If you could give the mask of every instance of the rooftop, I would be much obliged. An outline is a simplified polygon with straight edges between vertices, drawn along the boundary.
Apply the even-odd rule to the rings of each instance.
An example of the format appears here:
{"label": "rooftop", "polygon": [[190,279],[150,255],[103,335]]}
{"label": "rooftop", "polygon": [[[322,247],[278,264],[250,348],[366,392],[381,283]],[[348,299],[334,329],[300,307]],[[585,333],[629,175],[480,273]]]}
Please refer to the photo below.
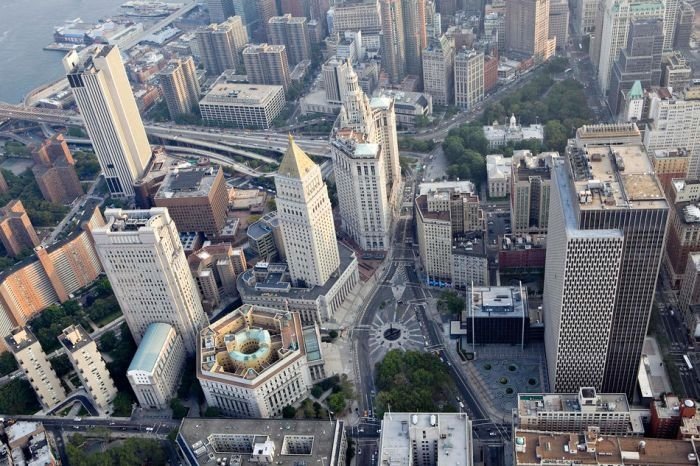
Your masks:
{"label": "rooftop", "polygon": [[464,193],[472,194],[476,192],[474,185],[471,181],[463,180],[465,181],[445,181],[421,183],[419,186],[419,195],[424,195],[437,192]]}
{"label": "rooftop", "polygon": [[81,325],[71,325],[63,330],[62,334],[57,337],[61,343],[68,351],[72,353],[79,350],[85,346],[93,342],[92,338],[90,336]]}
{"label": "rooftop", "polygon": [[283,466],[317,465],[340,466],[338,460],[340,455],[345,454],[339,450],[344,447],[342,440],[344,427],[343,421],[262,419],[208,419],[184,418],[179,429],[178,443],[185,445],[190,463],[205,466],[221,465],[224,459],[226,465],[246,466],[267,463]]}
{"label": "rooftop", "polygon": [[505,317],[524,316],[527,309],[527,295],[526,288],[501,286],[497,287],[480,287],[476,286],[471,289],[471,304],[468,308],[468,313],[467,318],[471,317],[473,312],[473,317]]}
{"label": "rooftop", "polygon": [[5,337],[6,345],[13,353],[20,351],[38,341],[36,338],[28,327],[16,327],[11,332],[11,334]]}
{"label": "rooftop", "polygon": [[174,169],[167,174],[154,198],[159,199],[205,197],[208,195],[221,170],[214,167],[197,167],[199,168]]}
{"label": "rooftop", "polygon": [[208,104],[238,104],[259,105],[264,104],[271,100],[279,93],[283,92],[283,87],[278,85],[247,84],[237,83],[216,83],[199,103]]}
{"label": "rooftop", "polygon": [[381,443],[379,464],[389,464],[393,466],[407,466],[415,463],[410,460],[414,455],[414,447],[412,447],[412,438],[418,442],[424,439],[437,442],[436,455],[436,461],[431,464],[444,465],[464,465],[471,464],[472,448],[472,442],[471,423],[465,413],[385,413],[382,423]]}
{"label": "rooftop", "polygon": [[584,399],[595,400],[593,404],[587,406],[580,393],[558,394],[518,394],[518,415],[522,417],[529,416],[536,416],[540,413],[545,412],[598,412],[602,413],[607,412],[629,412],[629,405],[625,394],[604,394],[593,391],[593,393],[587,393],[585,388],[582,389]]}
{"label": "rooftop", "polygon": [[127,371],[137,371],[152,372],[158,360],[158,356],[168,340],[168,336],[173,328],[170,324],[157,322],[149,325],[129,366]]}
{"label": "rooftop", "polygon": [[586,465],[619,464],[633,465],[637,464],[672,465],[698,465],[696,441],[673,440],[649,438],[640,439],[633,437],[597,436],[587,441],[584,434],[546,434],[516,430],[514,434],[516,455],[515,464],[582,464]]}
{"label": "rooftop", "polygon": [[300,179],[316,166],[316,165],[296,143],[291,134],[289,136],[288,147],[279,166],[277,173],[280,175],[287,177]]}

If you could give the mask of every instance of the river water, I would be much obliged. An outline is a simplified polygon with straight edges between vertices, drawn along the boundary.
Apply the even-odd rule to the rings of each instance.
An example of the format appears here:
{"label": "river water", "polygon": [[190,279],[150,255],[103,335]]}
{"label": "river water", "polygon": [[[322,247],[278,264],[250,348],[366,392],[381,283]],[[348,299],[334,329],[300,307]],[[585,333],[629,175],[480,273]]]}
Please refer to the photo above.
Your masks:
{"label": "river water", "polygon": [[20,103],[27,92],[41,85],[61,77],[63,73],[62,61],[63,52],[41,50],[53,40],[54,27],[62,24],[65,20],[79,17],[86,21],[94,21],[117,13],[121,4],[127,0],[0,0],[0,101],[11,103]]}

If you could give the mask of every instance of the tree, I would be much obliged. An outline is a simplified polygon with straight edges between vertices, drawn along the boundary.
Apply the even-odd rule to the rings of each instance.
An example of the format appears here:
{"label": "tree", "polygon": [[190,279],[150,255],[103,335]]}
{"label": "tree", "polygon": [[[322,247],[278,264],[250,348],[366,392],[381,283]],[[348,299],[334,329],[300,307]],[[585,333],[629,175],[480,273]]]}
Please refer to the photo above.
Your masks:
{"label": "tree", "polygon": [[329,333],[329,337],[334,340],[339,336],[338,332],[335,330],[330,330]]}
{"label": "tree", "polygon": [[544,131],[544,144],[547,149],[552,151],[556,151],[563,153],[567,144],[567,132],[565,127],[557,120],[550,120],[545,124]]}
{"label": "tree", "polygon": [[8,351],[4,351],[6,352],[0,353],[0,376],[4,376],[9,374],[13,372],[18,369],[18,366],[15,357]]}
{"label": "tree", "polygon": [[339,393],[333,393],[326,399],[329,409],[335,413],[340,413],[345,409],[346,401],[345,397],[342,392],[337,392]]}
{"label": "tree", "polygon": [[115,349],[119,342],[113,330],[110,330],[101,335],[99,342],[100,350],[109,353]]}
{"label": "tree", "polygon": [[73,367],[66,354],[62,354],[51,359],[49,361],[52,367],[56,373],[57,377],[62,378],[73,370]]}
{"label": "tree", "polygon": [[172,410],[172,415],[173,419],[180,419],[184,418],[187,414],[188,408],[183,405],[182,401],[177,398],[173,398],[171,401],[170,406]]}
{"label": "tree", "polygon": [[127,417],[131,416],[134,401],[128,393],[124,392],[119,392],[113,401],[114,411],[113,415],[117,417]]}
{"label": "tree", "polygon": [[454,316],[455,314],[458,315],[465,310],[465,300],[454,291],[446,291],[442,293],[438,302],[438,307],[447,311],[450,315]]}
{"label": "tree", "polygon": [[15,379],[0,388],[0,412],[6,414],[32,414],[41,408],[36,398],[35,394],[28,381],[21,379]]}
{"label": "tree", "polygon": [[282,409],[282,414],[283,418],[287,419],[291,419],[295,418],[296,414],[296,410],[293,406],[289,405],[287,405]]}

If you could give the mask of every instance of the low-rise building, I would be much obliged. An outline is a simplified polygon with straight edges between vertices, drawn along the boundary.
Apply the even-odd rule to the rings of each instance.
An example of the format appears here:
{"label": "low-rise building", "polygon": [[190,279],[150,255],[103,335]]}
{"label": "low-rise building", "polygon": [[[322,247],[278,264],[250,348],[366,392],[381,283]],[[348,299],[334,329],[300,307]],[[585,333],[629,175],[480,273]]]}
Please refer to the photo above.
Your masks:
{"label": "low-rise building", "polygon": [[492,198],[503,198],[510,194],[511,184],[511,158],[506,158],[499,154],[490,154],[486,156],[487,172],[488,196]]}
{"label": "low-rise building", "polygon": [[397,127],[409,131],[414,131],[418,123],[433,114],[432,96],[427,93],[402,91],[391,89],[381,89],[374,95],[378,97],[394,98],[394,109]]}
{"label": "low-rise building", "polygon": [[472,466],[474,453],[472,441],[472,423],[466,413],[392,413],[385,413],[382,421],[378,465],[457,465]]}
{"label": "low-rise building", "polygon": [[110,415],[113,409],[112,403],[117,394],[117,390],[105,362],[94,341],[81,325],[71,325],[63,330],[62,334],[58,338],[65,349],[69,359],[94,406],[101,415]]}
{"label": "low-rise building", "polygon": [[273,121],[281,112],[285,104],[284,90],[282,86],[274,85],[259,85],[219,83],[213,86],[199,104],[202,117],[206,122],[230,124],[236,127],[266,129],[271,127]]}
{"label": "low-rise building", "polygon": [[140,344],[127,370],[127,378],[141,407],[149,409],[167,409],[171,400],[175,394],[181,379],[186,357],[184,346],[182,339],[171,325],[164,323],[152,323],[148,327]]}
{"label": "low-rise building", "polygon": [[282,234],[278,216],[276,210],[266,214],[257,221],[248,227],[247,232],[250,248],[264,261],[269,262],[275,260],[284,260],[286,256]]}
{"label": "low-rise building", "polygon": [[320,348],[320,335],[315,324],[304,326],[298,313],[246,304],[201,330],[197,350],[197,377],[203,390],[208,406],[219,408],[226,416],[251,418],[280,416],[284,407],[295,403],[307,396],[314,382],[325,378],[324,363]]}
{"label": "low-rise building", "polygon": [[483,126],[484,134],[489,144],[489,148],[498,148],[509,144],[513,144],[527,140],[535,140],[542,143],[544,139],[544,127],[540,124],[534,124],[527,126],[523,126],[517,123],[516,115],[511,115],[508,125],[500,125],[497,120],[490,126]]}
{"label": "low-rise building", "polygon": [[688,171],[690,155],[688,151],[682,148],[673,150],[655,150],[650,153],[653,166],[657,177],[661,183],[665,193],[668,195],[672,189],[671,184],[674,179],[684,179]]}
{"label": "low-rise building", "polygon": [[682,419],[687,418],[694,417],[696,413],[696,409],[695,402],[689,399],[685,400],[671,393],[662,393],[660,399],[654,400],[650,403],[650,414],[649,433],[652,437],[673,439],[678,438],[679,429],[682,424]]}
{"label": "low-rise building", "polygon": [[287,264],[277,263],[258,262],[254,267],[246,271],[238,277],[238,289],[243,303],[299,312],[304,323],[319,323],[332,320],[336,312],[350,293],[359,282],[358,262],[354,252],[342,243],[338,243],[338,249],[340,264],[337,274],[331,275],[323,286],[316,286],[309,288],[293,286]]}
{"label": "low-rise building", "polygon": [[526,289],[522,287],[496,287],[471,285],[467,287],[466,302],[466,310],[462,312],[461,327],[465,329],[466,342],[471,345],[494,344],[518,344],[522,346],[526,343],[526,336],[529,323],[528,302]]}
{"label": "low-rise building", "polygon": [[40,344],[28,327],[16,327],[9,335],[4,338],[6,346],[16,359],[19,367],[25,374],[39,401],[44,408],[51,408],[66,398],[66,393]]}
{"label": "low-rise building", "polygon": [[580,433],[553,433],[535,432],[516,429],[513,435],[514,441],[514,466],[535,466],[557,464],[571,464],[596,466],[629,464],[662,466],[697,465],[699,443],[694,440],[689,441],[647,438],[642,440],[638,438],[614,436],[601,436],[599,429],[595,427],[590,427]]}
{"label": "low-rise building", "polygon": [[563,432],[580,433],[590,426],[594,426],[600,429],[600,433],[605,435],[640,436],[644,435],[644,427],[642,423],[642,416],[649,413],[645,411],[631,411],[626,394],[606,394],[598,393],[593,387],[581,387],[578,393],[558,394],[519,394],[517,407],[514,411],[514,424],[516,428],[527,430],[546,432]]}
{"label": "low-rise building", "polygon": [[176,443],[187,465],[192,466],[218,466],[222,464],[233,466],[243,466],[259,464],[273,464],[281,466],[319,465],[326,466],[344,466],[346,462],[347,440],[344,422],[340,420],[252,419],[235,419],[235,426],[230,419],[215,419],[183,418],[178,432]]}
{"label": "low-rise building", "polygon": [[502,271],[544,271],[546,255],[546,235],[526,235],[506,235],[501,239],[498,257],[499,270]]}
{"label": "low-rise building", "polygon": [[230,243],[219,243],[215,244],[205,244],[202,248],[188,256],[189,267],[197,285],[204,310],[210,315],[224,304],[228,304],[237,296],[236,279],[237,275],[236,268],[241,256],[245,259],[241,249],[236,249],[239,253],[234,259],[234,250]]}
{"label": "low-rise building", "polygon": [[7,426],[4,431],[7,436],[7,445],[0,443],[0,462],[4,465],[13,465],[42,466],[58,464],[52,453],[52,448],[47,437],[46,430],[41,422],[30,422],[20,421]]}

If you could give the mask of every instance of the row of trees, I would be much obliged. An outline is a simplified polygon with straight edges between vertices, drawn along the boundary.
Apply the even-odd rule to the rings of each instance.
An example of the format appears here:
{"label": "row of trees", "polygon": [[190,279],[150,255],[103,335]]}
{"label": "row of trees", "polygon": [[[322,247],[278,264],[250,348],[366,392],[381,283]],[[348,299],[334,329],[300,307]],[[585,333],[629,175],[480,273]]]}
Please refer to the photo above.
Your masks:
{"label": "row of trees", "polygon": [[462,125],[456,128],[451,129],[442,145],[444,153],[449,163],[447,171],[447,175],[452,179],[470,180],[478,186],[486,180],[486,167],[485,156],[488,150],[488,142],[484,135],[482,126],[477,122]]}
{"label": "row of trees", "polygon": [[382,361],[376,364],[376,380],[379,391],[377,398],[379,407],[377,416],[381,417],[390,404],[390,409],[396,412],[421,412],[454,411],[453,405],[457,391],[455,384],[446,367],[434,354],[417,351],[404,351],[395,349],[388,352]]}
{"label": "row of trees", "polygon": [[66,451],[70,464],[74,466],[101,466],[116,465],[127,466],[160,465],[166,464],[168,459],[167,454],[160,441],[151,439],[135,438],[128,438],[108,448],[104,451],[88,452],[89,440],[81,434],[73,434],[66,446]]}

